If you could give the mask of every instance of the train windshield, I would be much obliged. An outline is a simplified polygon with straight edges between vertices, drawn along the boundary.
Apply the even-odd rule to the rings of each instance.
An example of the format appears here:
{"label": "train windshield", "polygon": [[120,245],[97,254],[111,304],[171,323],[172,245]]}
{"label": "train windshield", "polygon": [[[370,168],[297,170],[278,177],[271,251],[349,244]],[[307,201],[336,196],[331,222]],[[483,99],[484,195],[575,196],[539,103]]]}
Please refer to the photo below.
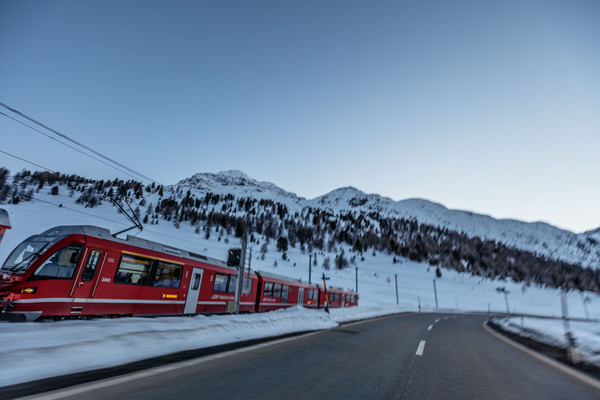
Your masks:
{"label": "train windshield", "polygon": [[2,267],[1,272],[14,274],[18,274],[26,272],[33,262],[41,255],[44,250],[60,239],[60,237],[54,236],[47,236],[35,235],[22,242],[10,255]]}

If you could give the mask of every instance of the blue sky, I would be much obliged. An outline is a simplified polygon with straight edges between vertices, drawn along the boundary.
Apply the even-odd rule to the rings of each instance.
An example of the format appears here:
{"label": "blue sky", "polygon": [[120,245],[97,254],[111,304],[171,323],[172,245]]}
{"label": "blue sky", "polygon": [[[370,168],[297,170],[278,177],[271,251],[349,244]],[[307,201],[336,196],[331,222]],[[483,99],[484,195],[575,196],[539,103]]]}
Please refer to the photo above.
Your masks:
{"label": "blue sky", "polygon": [[[303,197],[312,198],[344,185],[398,200],[415,197],[426,198],[452,208],[465,209],[498,217],[547,222],[577,232],[600,227],[600,2],[590,1],[258,1],[0,1],[0,101],[166,185],[197,173],[239,169],[255,179],[272,182]],[[1,150],[56,171],[98,178],[129,177],[84,156],[0,115]],[[0,152],[0,164],[14,171],[38,168]]]}

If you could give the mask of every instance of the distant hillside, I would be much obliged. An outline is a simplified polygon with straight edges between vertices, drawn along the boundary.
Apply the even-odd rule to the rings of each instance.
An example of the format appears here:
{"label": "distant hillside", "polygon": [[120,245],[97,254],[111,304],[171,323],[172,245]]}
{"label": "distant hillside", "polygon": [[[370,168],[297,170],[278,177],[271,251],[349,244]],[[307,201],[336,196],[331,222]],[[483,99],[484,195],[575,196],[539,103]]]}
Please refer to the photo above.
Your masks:
{"label": "distant hillside", "polygon": [[99,181],[47,172],[20,172],[9,178],[6,170],[4,181],[0,172],[0,202],[17,203],[35,198],[36,189],[71,195],[83,207],[95,207],[110,197],[129,198],[135,211],[144,224],[152,225],[167,222],[178,228],[186,223],[206,239],[219,240],[230,235],[240,237],[248,227],[253,242],[262,243],[261,252],[266,250],[265,243],[276,242],[284,260],[287,247],[299,248],[303,252],[320,252],[319,261],[326,267],[343,269],[361,262],[365,255],[381,252],[392,255],[395,263],[404,258],[493,279],[511,279],[517,282],[600,292],[600,243],[597,230],[578,235],[541,223],[527,223],[509,220],[500,220],[463,211],[455,211],[425,200],[414,199],[397,202],[377,195],[367,195],[354,188],[341,188],[309,201],[267,182],[259,182],[238,171],[228,171],[215,174],[197,174],[174,185],[166,186],[119,180]]}
{"label": "distant hillside", "polygon": [[504,219],[498,220],[491,217],[466,211],[450,210],[439,204],[421,199],[409,199],[396,202],[388,198],[373,194],[366,194],[352,187],[341,188],[311,200],[303,199],[268,182],[259,182],[250,178],[240,171],[226,171],[215,174],[199,173],[170,187],[174,190],[195,189],[202,193],[233,194],[237,197],[248,197],[258,199],[268,199],[284,204],[293,212],[306,207],[317,209],[333,214],[354,212],[360,214],[377,213],[381,216],[411,220],[416,219],[418,223],[443,228],[469,236],[494,241],[539,255],[587,267],[599,268],[600,264],[600,228],[579,235],[542,222],[530,223],[514,220]]}

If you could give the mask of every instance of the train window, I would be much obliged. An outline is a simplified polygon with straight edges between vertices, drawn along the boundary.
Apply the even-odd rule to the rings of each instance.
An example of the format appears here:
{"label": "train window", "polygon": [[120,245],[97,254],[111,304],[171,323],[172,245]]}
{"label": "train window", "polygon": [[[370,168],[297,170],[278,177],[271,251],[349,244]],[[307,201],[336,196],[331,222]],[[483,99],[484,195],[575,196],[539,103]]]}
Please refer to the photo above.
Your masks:
{"label": "train window", "polygon": [[271,282],[265,282],[263,295],[266,296],[272,296],[273,294],[273,283]]}
{"label": "train window", "polygon": [[200,286],[201,278],[201,274],[199,274],[195,273],[193,277],[192,290],[198,290]]}
{"label": "train window", "polygon": [[213,290],[215,292],[226,292],[227,290],[228,279],[229,275],[217,273],[216,272],[214,281]]}
{"label": "train window", "polygon": [[275,283],[273,286],[273,292],[272,296],[275,297],[281,297],[281,287],[282,285],[278,283]]}
{"label": "train window", "polygon": [[158,261],[156,266],[153,284],[153,286],[160,287],[165,287],[178,288],[180,284],[182,271],[182,266],[168,263],[163,261]]}
{"label": "train window", "polygon": [[285,285],[282,285],[281,292],[281,296],[282,302],[287,302],[288,298],[289,290],[289,286]]}
{"label": "train window", "polygon": [[243,282],[243,288],[242,293],[245,294],[250,294],[252,290],[252,281],[250,277],[245,277],[244,281]]}
{"label": "train window", "polygon": [[309,300],[317,300],[317,290],[315,289],[310,289],[308,293],[308,296]]}
{"label": "train window", "polygon": [[233,275],[230,275],[229,278],[228,292],[231,293],[235,293],[235,292],[237,288],[237,276]]}
{"label": "train window", "polygon": [[141,257],[128,254],[123,254],[114,278],[114,283],[119,283],[143,285],[147,284],[148,277],[152,264],[152,260]]}
{"label": "train window", "polygon": [[57,251],[51,256],[39,267],[37,269],[33,275],[33,279],[46,279],[51,278],[72,279],[82,251],[82,245],[72,245]]}
{"label": "train window", "polygon": [[84,269],[81,277],[82,281],[90,281],[93,279],[101,254],[101,250],[92,250],[89,255],[87,263]]}

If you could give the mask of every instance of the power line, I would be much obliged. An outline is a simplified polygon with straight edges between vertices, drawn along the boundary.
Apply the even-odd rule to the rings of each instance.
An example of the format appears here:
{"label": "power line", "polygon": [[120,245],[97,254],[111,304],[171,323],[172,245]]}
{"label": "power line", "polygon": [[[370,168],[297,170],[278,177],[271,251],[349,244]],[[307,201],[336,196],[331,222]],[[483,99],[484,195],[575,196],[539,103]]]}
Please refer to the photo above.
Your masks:
{"label": "power line", "polygon": [[[113,220],[89,213],[54,203],[34,197],[30,200],[33,202],[37,201],[59,207],[63,208],[67,210],[72,211],[79,213],[96,218],[111,222],[122,225],[127,225],[127,224]],[[198,246],[198,242],[184,239],[179,237],[175,237],[164,233],[147,229],[144,229],[146,232],[157,235],[176,240],[190,243]],[[132,235],[134,236],[138,234]]]}
{"label": "power line", "polygon": [[38,201],[44,203],[46,203],[52,205],[72,211],[76,212],[93,217],[111,222],[122,225],[127,225],[127,224],[120,222],[115,221],[107,218],[101,217],[100,216],[88,213],[78,210],[64,206],[37,198],[33,197],[31,201],[33,202]]}
{"label": "power line", "polygon": [[144,175],[132,169],[121,163],[110,158],[87,146],[73,139],[66,135],[59,132],[36,120],[13,108],[5,104],[0,102],[0,106],[1,106],[14,113],[42,127],[67,140],[95,154],[104,159],[125,169],[149,182],[155,182],[155,180]]}
{"label": "power line", "polygon": [[36,128],[0,111],[0,114],[10,119],[43,135],[50,139],[55,141],[68,147],[88,157],[120,172],[130,176],[135,179],[139,179],[139,178],[108,163],[82,151],[82,150],[78,149],[75,147],[61,141],[43,132]]}
{"label": "power line", "polygon": [[51,172],[57,172],[45,167],[44,167],[40,165],[24,159],[9,153],[4,151],[0,150],[0,153],[2,153],[20,160],[44,169]]}
{"label": "power line", "polygon": [[[10,119],[41,134],[45,136],[78,152],[94,160],[104,164],[107,166],[127,175],[135,179],[139,179],[139,178],[108,163],[82,151],[82,150],[78,149],[75,147],[61,141],[43,132],[36,128],[0,111],[0,114]],[[33,163],[29,162],[32,164],[37,165]]]}

